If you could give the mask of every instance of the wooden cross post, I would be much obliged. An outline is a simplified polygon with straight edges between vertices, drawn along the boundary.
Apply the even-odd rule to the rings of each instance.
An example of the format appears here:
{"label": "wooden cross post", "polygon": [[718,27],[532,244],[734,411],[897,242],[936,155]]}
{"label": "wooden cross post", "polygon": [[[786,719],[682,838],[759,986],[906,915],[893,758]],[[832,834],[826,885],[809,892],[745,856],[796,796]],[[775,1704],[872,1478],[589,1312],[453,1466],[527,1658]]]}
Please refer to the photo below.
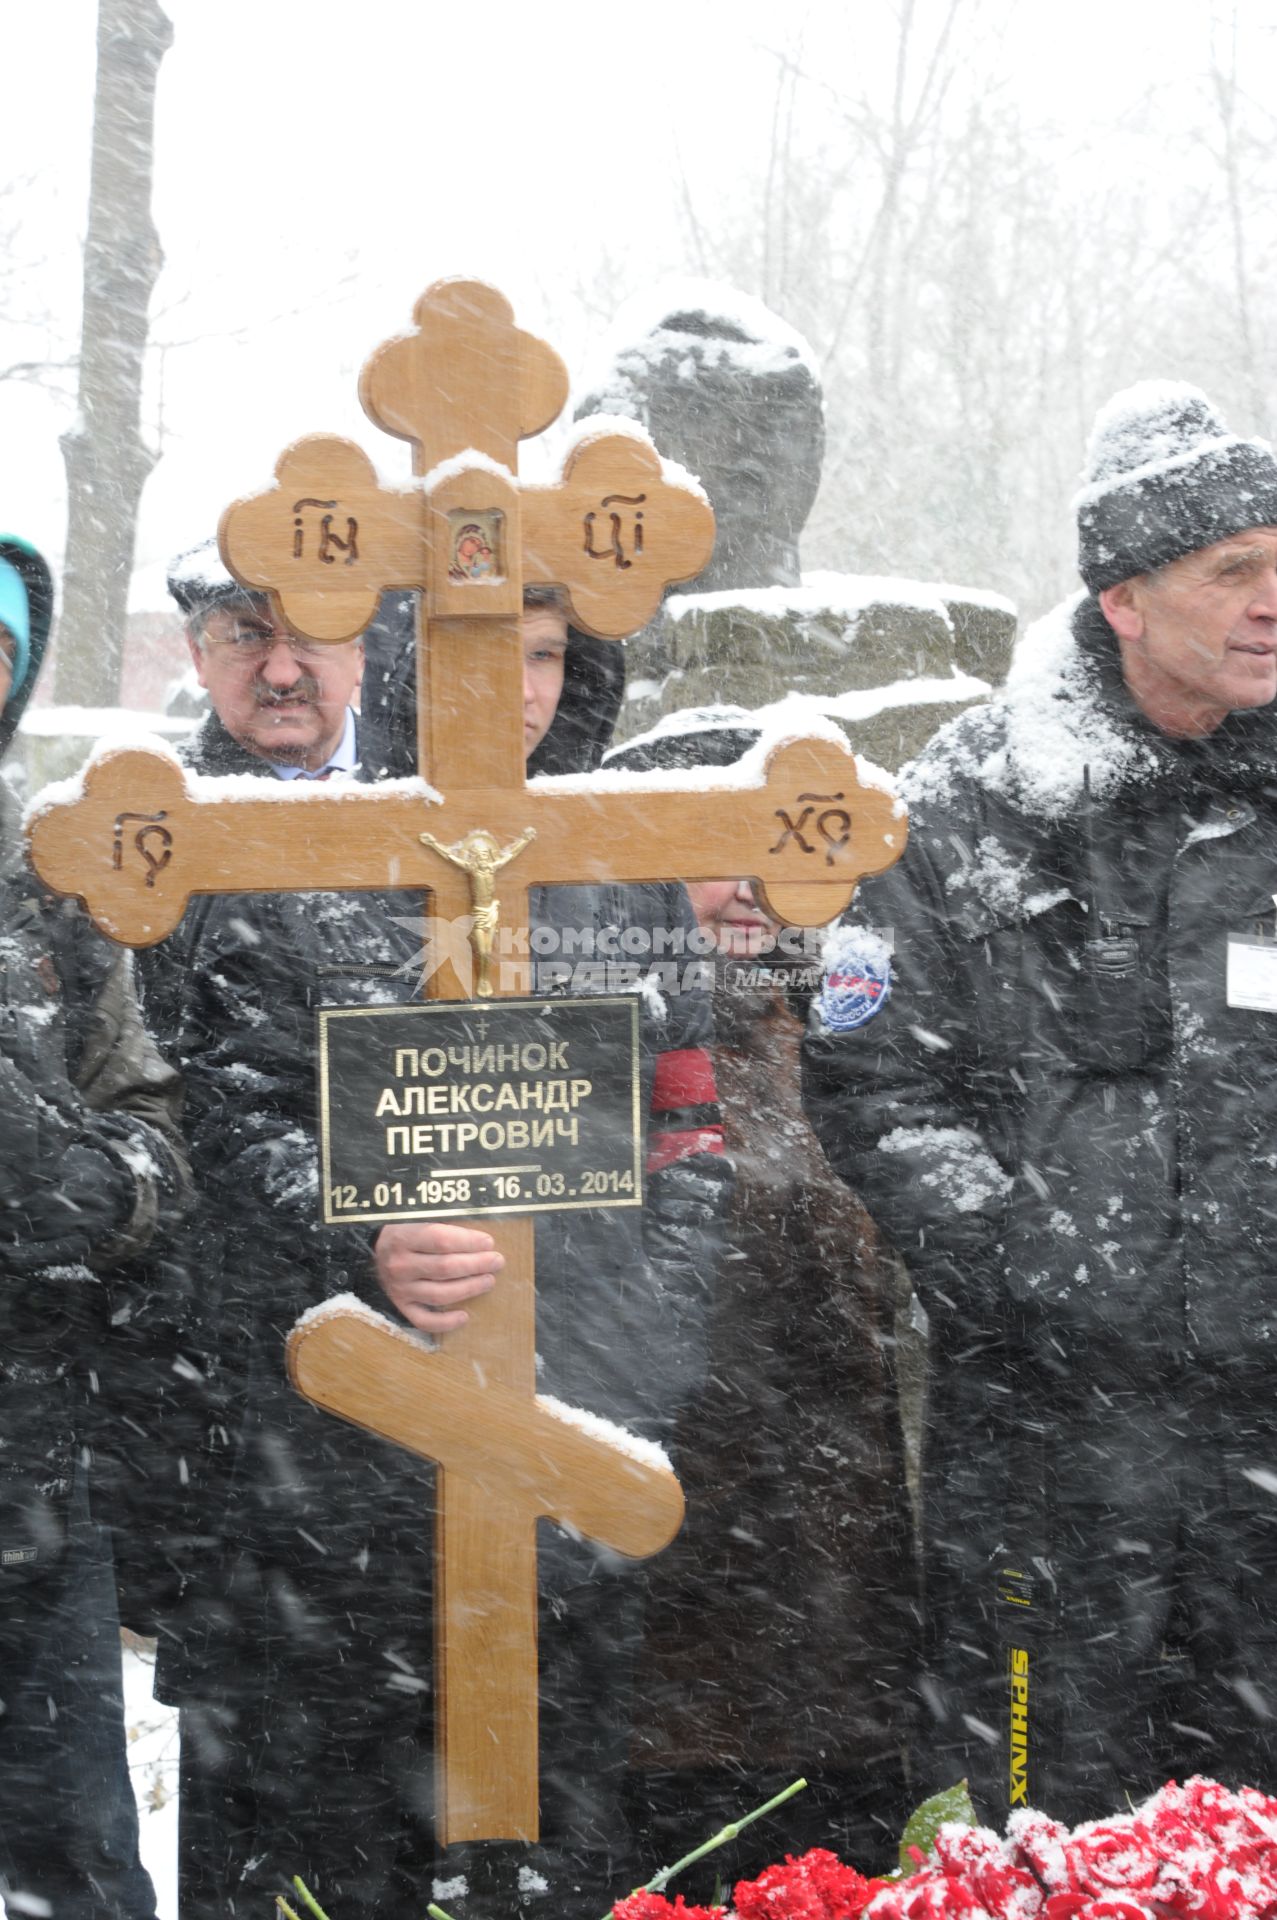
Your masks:
{"label": "wooden cross post", "polygon": [[[435,284],[417,302],[414,331],[382,345],[364,368],[360,396],[375,422],[414,443],[415,484],[384,488],[354,442],[311,435],[282,454],[274,487],[229,507],[220,527],[224,559],[242,584],[269,593],[277,615],[299,636],[337,643],[362,632],[386,588],[419,588],[418,673],[419,779],[356,787],[250,784],[242,798],[187,774],[167,750],[108,751],[89,764],[78,797],[38,808],[30,830],[33,863],[52,888],[79,897],[112,938],[143,947],[174,930],[192,893],[424,889],[438,923],[473,915],[478,994],[504,991],[489,973],[494,940],[526,953],[529,885],[754,876],[771,911],[792,924],[820,925],[844,910],[860,878],[891,865],[905,844],[904,813],[883,788],[861,782],[852,752],[833,735],[791,740],[724,773],[710,791],[683,775],[525,781],[520,620],[525,581],[561,587],[575,625],[601,639],[621,637],[652,618],[666,584],[694,577],[710,558],[714,518],[692,482],[666,470],[646,434],[620,425],[578,439],[556,486],[517,485],[517,443],[550,425],[567,398],[566,372],[547,345],[517,328],[503,296],[476,282]],[[536,1521],[544,1515],[634,1557],[660,1550],[681,1524],[682,1493],[668,1469],[564,1417],[535,1395],[533,1218],[504,1213],[483,1218],[507,1262],[498,1286],[435,1352],[364,1311],[326,1311],[293,1330],[288,1360],[295,1386],[318,1405],[438,1462],[437,1652],[441,1839],[537,1837]],[[432,996],[463,999],[467,985],[445,961],[428,981]]]}

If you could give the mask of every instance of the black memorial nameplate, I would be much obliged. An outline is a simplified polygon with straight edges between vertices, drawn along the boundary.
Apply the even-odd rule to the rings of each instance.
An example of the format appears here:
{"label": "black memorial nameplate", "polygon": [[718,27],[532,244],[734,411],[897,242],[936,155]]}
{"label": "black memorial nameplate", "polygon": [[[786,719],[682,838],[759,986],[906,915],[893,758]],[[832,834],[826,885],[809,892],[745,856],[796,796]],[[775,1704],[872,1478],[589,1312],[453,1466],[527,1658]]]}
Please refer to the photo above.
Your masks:
{"label": "black memorial nameplate", "polygon": [[613,998],[514,999],[323,1009],[318,1016],[321,1163],[324,1224],[641,1205],[637,997]]}

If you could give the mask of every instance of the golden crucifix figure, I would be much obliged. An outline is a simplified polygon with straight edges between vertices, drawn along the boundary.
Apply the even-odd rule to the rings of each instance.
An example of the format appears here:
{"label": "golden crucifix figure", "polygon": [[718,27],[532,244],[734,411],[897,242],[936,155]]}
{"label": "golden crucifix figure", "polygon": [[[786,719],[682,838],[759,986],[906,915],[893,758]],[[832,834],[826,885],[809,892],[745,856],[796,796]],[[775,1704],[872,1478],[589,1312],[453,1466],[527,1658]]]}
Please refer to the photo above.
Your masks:
{"label": "golden crucifix figure", "polygon": [[495,875],[536,837],[536,829],[529,828],[503,849],[497,837],[484,828],[475,828],[449,847],[427,832],[420,833],[420,841],[469,875],[473,922],[469,936],[477,964],[476,992],[479,997],[492,998],[491,967],[495,938],[499,922],[499,901],[495,893]]}

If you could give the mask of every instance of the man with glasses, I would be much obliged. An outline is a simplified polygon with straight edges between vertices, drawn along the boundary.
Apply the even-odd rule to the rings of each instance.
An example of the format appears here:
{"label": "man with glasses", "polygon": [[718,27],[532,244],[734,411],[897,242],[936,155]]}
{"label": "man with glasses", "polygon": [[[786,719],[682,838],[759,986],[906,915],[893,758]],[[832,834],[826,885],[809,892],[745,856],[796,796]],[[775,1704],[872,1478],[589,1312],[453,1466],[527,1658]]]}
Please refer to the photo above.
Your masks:
{"label": "man with glasses", "polygon": [[[369,1647],[396,1649],[393,1588],[364,1578],[340,1536],[341,1512],[354,1490],[381,1489],[378,1523],[388,1558],[402,1563],[426,1552],[427,1470],[368,1437],[330,1421],[318,1447],[295,1431],[307,1412],[275,1376],[284,1333],[306,1302],[284,1292],[267,1219],[245,1191],[238,1255],[229,1252],[228,1220],[208,1181],[216,1147],[191,1128],[199,1214],[191,1236],[189,1296],[174,1306],[165,1354],[152,1338],[149,1364],[156,1379],[170,1367],[187,1385],[177,1420],[167,1406],[166,1448],[180,1460],[183,1492],[174,1511],[137,1513],[127,1550],[162,1560],[178,1577],[161,1610],[156,1692],[182,1709],[179,1894],[183,1914],[225,1913],[236,1875],[227,1864],[228,1837],[254,1826],[258,1801],[272,1793],[271,1738],[302,1776],[319,1751],[340,1782],[332,1797],[363,1838],[350,1841],[353,1862],[395,1850],[395,1772],[419,1750],[418,1699],[407,1676],[367,1729],[343,1675],[350,1661],[364,1671]],[[361,765],[362,727],[353,706],[364,671],[363,645],[304,642],[277,623],[268,599],[235,583],[210,539],[173,562],[167,585],[181,612],[196,674],[212,708],[180,753],[195,774],[291,780],[373,778],[381,764]],[[185,1071],[205,1044],[226,1046],[245,1001],[261,1007],[260,1069],[242,1075],[243,1111],[226,1103],[213,1130],[229,1141],[273,1103],[273,1052],[297,976],[323,974],[339,998],[358,997],[345,981],[365,958],[375,978],[392,973],[401,952],[365,952],[367,927],[349,901],[332,895],[208,896],[193,899],[176,933],[137,957],[147,1021]],[[256,1548],[253,1518],[264,1526],[273,1502],[283,1515],[303,1508],[318,1531],[322,1576],[313,1578],[281,1552],[269,1563]],[[320,1616],[345,1623],[330,1639],[331,1685],[319,1661],[311,1688],[289,1667],[279,1622],[292,1621],[301,1640]],[[344,1260],[367,1263],[353,1235],[337,1234],[323,1283],[339,1291]],[[420,916],[419,896],[377,896],[388,910]]]}
{"label": "man with glasses", "polygon": [[[284,1891],[299,1872],[336,1920],[370,1920],[422,1910],[438,1860],[434,1833],[431,1632],[433,1469],[409,1454],[313,1408],[290,1388],[281,1363],[287,1331],[301,1312],[349,1291],[429,1336],[446,1339],[500,1282],[501,1259],[488,1233],[445,1222],[404,1222],[369,1231],[319,1223],[314,1018],[319,1006],[403,1004],[417,998],[433,935],[419,891],[197,897],[175,936],[143,960],[153,1009],[185,1072],[188,1135],[205,1217],[194,1264],[200,1327],[188,1328],[181,1358],[209,1375],[215,1409],[206,1445],[189,1450],[203,1545],[187,1554],[187,1601],[161,1638],[160,1685],[183,1707],[179,1877],[182,1920],[217,1920]],[[545,1215],[537,1227],[539,1388],[658,1440],[700,1382],[704,1321],[727,1185],[709,1056],[710,1006],[704,990],[668,986],[641,999],[639,1068],[648,1162],[642,1209]],[[502,1841],[447,1851],[445,1874],[468,1879],[468,1914],[508,1920],[554,1876],[558,1920],[593,1914],[611,1887],[633,1883],[621,1806],[642,1581],[622,1558],[545,1526],[539,1551],[542,1793],[540,1847]],[[209,547],[177,564],[169,584],[184,613],[197,670],[215,705],[185,757],[197,771],[315,778],[358,761],[355,778],[415,771],[416,693],[409,607],[393,608],[386,752],[346,710],[363,668],[360,643],[309,650],[273,625],[265,599],[236,587]],[[531,588],[523,604],[524,740],[529,777],[597,766],[623,697],[623,651],[574,630],[556,593]],[[580,954],[585,939],[658,957],[693,923],[681,887],[597,885],[534,890],[530,917],[553,951]],[[298,832],[317,826],[313,809],[297,812]]]}
{"label": "man with glasses", "polygon": [[301,641],[276,623],[266,596],[244,592],[224,569],[211,541],[175,562],[168,585],[185,617],[187,641],[200,685],[208,691],[213,707],[185,758],[197,772],[264,772],[263,761],[279,778],[323,778],[334,772],[353,772],[357,762],[357,720],[351,704],[364,672],[364,651],[359,639],[336,645]]}

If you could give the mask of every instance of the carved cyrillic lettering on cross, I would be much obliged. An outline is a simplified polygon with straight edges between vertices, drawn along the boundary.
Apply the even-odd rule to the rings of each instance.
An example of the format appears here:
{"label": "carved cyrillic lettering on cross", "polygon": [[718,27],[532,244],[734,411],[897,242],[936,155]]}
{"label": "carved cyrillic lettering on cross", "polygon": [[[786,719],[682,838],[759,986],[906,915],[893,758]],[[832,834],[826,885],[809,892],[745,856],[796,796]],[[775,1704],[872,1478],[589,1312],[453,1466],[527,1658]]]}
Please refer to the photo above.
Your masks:
{"label": "carved cyrillic lettering on cross", "polygon": [[[549,425],[567,397],[566,373],[550,348],[517,328],[503,296],[477,283],[442,282],[417,302],[415,331],[378,349],[365,367],[360,394],[375,421],[413,442],[416,485],[383,487],[362,449],[345,440],[311,435],[281,456],[274,488],[228,508],[220,528],[224,557],[241,582],[269,592],[283,621],[302,637],[336,643],[362,632],[385,588],[419,588],[418,713],[421,785],[302,792],[265,783],[253,798],[208,799],[165,750],[107,753],[90,766],[79,799],[46,808],[31,830],[34,863],[53,888],[83,897],[99,926],[118,940],[145,946],[173,930],[193,892],[424,888],[438,920],[475,914],[481,962],[497,931],[526,953],[529,885],[753,876],[779,918],[814,926],[841,912],[860,878],[892,864],[905,844],[904,814],[880,786],[862,783],[851,751],[833,734],[795,740],[739,764],[711,791],[664,776],[524,781],[520,615],[525,581],[561,586],[576,624],[601,639],[623,636],[652,618],[666,585],[697,575],[713,548],[713,513],[692,482],[668,470],[641,431],[581,437],[556,485],[521,487],[514,476],[518,442]],[[670,1472],[560,1423],[535,1397],[532,1218],[506,1216],[485,1221],[507,1262],[500,1284],[434,1354],[355,1314],[325,1313],[294,1332],[289,1360],[296,1385],[320,1405],[439,1462],[438,1649],[443,1838],[536,1837],[535,1522],[546,1515],[630,1555],[655,1552],[678,1527],[682,1497]],[[431,971],[428,992],[454,1000],[462,992],[450,962]],[[318,809],[299,834],[297,805]]]}

